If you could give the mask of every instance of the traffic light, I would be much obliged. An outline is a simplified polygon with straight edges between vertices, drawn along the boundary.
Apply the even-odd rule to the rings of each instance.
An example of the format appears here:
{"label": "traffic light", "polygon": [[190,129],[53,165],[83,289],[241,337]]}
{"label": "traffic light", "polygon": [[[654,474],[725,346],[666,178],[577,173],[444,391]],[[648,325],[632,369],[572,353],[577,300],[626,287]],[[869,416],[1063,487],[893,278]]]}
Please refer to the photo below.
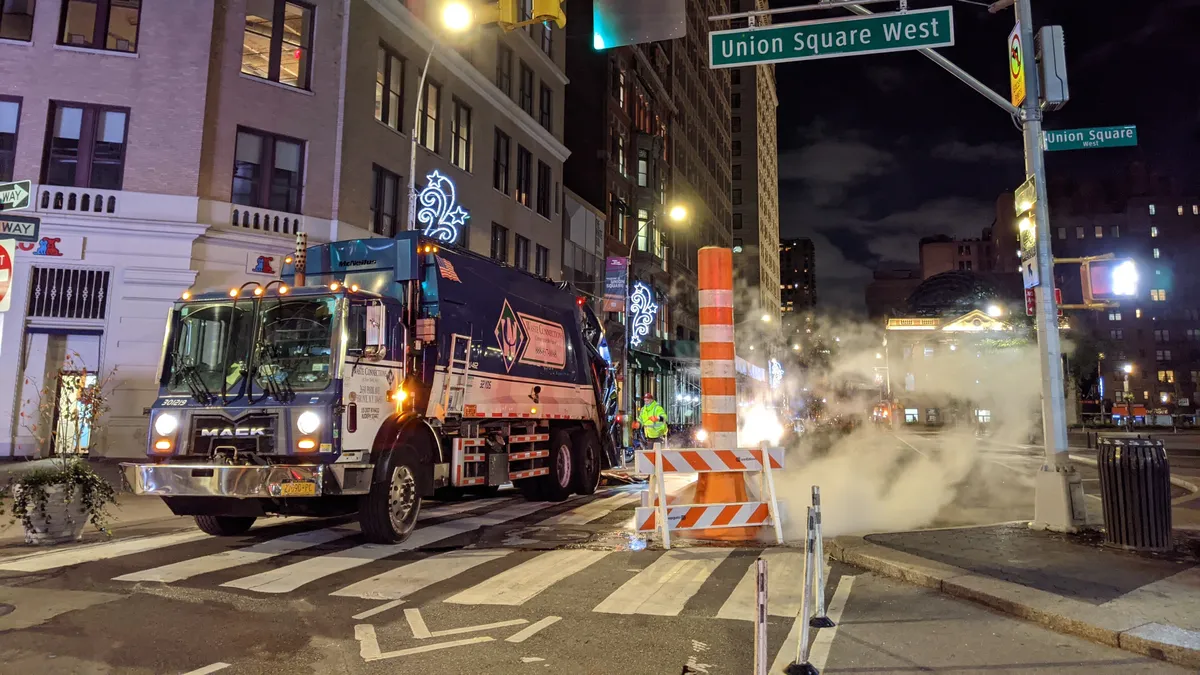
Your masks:
{"label": "traffic light", "polygon": [[552,22],[560,29],[565,27],[566,23],[566,15],[562,5],[564,4],[563,0],[533,0],[532,9],[533,21],[540,23],[545,22]]}
{"label": "traffic light", "polygon": [[1081,264],[1081,278],[1085,303],[1118,301],[1135,297],[1138,293],[1139,275],[1137,264],[1131,259],[1088,260]]}
{"label": "traffic light", "polygon": [[487,4],[478,8],[475,13],[475,22],[480,25],[496,23],[506,30],[512,30],[520,23],[520,14],[517,0],[499,0],[499,2]]}
{"label": "traffic light", "polygon": [[686,9],[685,0],[593,0],[593,47],[598,51],[622,46],[654,42],[680,38],[686,36]]}

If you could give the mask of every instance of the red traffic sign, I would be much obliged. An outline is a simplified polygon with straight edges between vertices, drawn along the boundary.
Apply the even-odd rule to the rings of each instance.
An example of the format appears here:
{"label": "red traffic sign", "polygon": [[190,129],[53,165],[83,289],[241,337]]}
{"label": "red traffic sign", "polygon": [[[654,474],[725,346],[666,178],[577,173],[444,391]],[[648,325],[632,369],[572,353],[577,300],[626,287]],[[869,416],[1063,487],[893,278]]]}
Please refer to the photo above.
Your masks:
{"label": "red traffic sign", "polygon": [[11,304],[11,289],[13,274],[13,263],[15,251],[15,241],[11,239],[0,240],[0,313],[8,310]]}
{"label": "red traffic sign", "polygon": [[[1027,316],[1034,316],[1036,309],[1036,303],[1035,290],[1031,288],[1025,290],[1025,303]],[[1055,301],[1058,308],[1058,316],[1063,316],[1063,310],[1061,309],[1062,299],[1061,289],[1055,288]]]}

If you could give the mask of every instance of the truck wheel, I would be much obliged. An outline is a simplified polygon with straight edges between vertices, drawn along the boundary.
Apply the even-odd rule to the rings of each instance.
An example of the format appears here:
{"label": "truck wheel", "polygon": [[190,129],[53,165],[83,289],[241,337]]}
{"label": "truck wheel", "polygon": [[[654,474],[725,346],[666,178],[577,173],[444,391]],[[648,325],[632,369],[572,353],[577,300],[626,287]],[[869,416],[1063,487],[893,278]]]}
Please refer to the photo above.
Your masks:
{"label": "truck wheel", "polygon": [[207,534],[215,536],[234,536],[243,534],[249,530],[255,521],[255,517],[197,515],[194,519],[199,529]]}
{"label": "truck wheel", "polygon": [[556,431],[551,434],[551,442],[549,460],[550,474],[541,478],[543,498],[549,501],[562,501],[568,498],[576,486],[576,474],[579,466],[575,460],[575,454],[572,450],[571,436],[566,431]]}
{"label": "truck wheel", "polygon": [[598,441],[592,431],[586,429],[577,432],[571,436],[574,452],[574,462],[576,469],[576,477],[575,492],[581,495],[590,495],[594,494],[599,484],[601,472],[601,453]]}
{"label": "truck wheel", "polygon": [[394,544],[402,542],[409,537],[415,528],[421,504],[421,498],[417,493],[416,480],[412,468],[398,459],[388,483],[376,482],[371,485],[370,492],[361,499],[359,515],[360,528],[368,542],[379,544]]}

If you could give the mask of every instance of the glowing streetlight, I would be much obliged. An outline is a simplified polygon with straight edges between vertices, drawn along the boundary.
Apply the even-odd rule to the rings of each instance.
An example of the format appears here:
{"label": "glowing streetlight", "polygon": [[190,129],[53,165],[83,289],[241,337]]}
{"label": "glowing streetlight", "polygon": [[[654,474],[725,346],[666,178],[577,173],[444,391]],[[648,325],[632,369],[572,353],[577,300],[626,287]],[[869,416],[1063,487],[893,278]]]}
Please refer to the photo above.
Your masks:
{"label": "glowing streetlight", "polygon": [[685,206],[677,204],[671,207],[668,213],[669,219],[679,224],[688,218],[688,211]]}
{"label": "glowing streetlight", "polygon": [[445,28],[450,31],[456,33],[464,32],[470,28],[474,22],[474,18],[472,10],[465,2],[456,1],[446,2],[443,8],[442,15],[442,22]]}
{"label": "glowing streetlight", "polygon": [[761,321],[765,323],[770,323],[772,317],[768,314],[763,314],[761,318]]}
{"label": "glowing streetlight", "polygon": [[1122,368],[1123,372],[1127,374],[1131,374],[1133,371],[1133,365],[1131,364],[1124,364]]}
{"label": "glowing streetlight", "polygon": [[792,348],[793,350],[798,352],[801,348],[799,344],[793,344]]}
{"label": "glowing streetlight", "polygon": [[878,359],[882,359],[883,357],[882,353],[878,353],[878,351],[875,355],[875,358]]}
{"label": "glowing streetlight", "polygon": [[987,307],[986,312],[988,316],[994,318],[998,318],[1003,315],[1003,308],[998,305],[991,305]]}

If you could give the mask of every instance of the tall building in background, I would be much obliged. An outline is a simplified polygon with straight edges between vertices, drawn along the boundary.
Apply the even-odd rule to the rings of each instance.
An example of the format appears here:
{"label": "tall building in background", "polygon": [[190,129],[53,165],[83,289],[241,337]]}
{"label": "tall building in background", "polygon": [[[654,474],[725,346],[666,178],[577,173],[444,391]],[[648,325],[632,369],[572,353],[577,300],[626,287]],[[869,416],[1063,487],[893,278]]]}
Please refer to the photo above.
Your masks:
{"label": "tall building in background", "polygon": [[[572,154],[565,165],[565,187],[604,215],[604,256],[631,258],[630,276],[651,286],[659,308],[652,332],[629,353],[631,400],[637,400],[646,392],[655,393],[674,419],[685,420],[698,412],[695,405],[681,405],[679,393],[691,400],[698,391],[698,321],[696,271],[697,249],[707,244],[729,245],[730,240],[728,96],[728,74],[707,68],[707,16],[726,12],[725,2],[691,0],[688,5],[689,35],[678,40],[603,50],[594,50],[591,0],[568,0],[567,49],[568,70],[566,140]],[[625,361],[625,314],[612,312],[605,315],[615,364]],[[674,205],[684,206],[688,216],[676,223],[668,215]]]}
{"label": "tall building in background", "polygon": [[939,235],[923,238],[919,245],[919,255],[922,277],[926,279],[944,272],[955,271],[969,271],[987,273],[1004,270],[997,270],[997,257],[992,228],[984,228],[979,238],[965,239],[954,239],[945,235]]}
{"label": "tall building in background", "polygon": [[13,393],[0,401],[0,457],[45,455],[50,450],[17,424],[19,406],[46,386],[59,401],[57,375],[64,353],[76,352],[89,372],[121,371],[105,438],[94,438],[96,452],[129,457],[144,455],[147,421],[142,412],[157,394],[156,374],[168,307],[186,290],[222,288],[276,278],[299,230],[307,233],[311,244],[362,237],[387,237],[406,226],[410,132],[417,120],[417,186],[435,170],[455,185],[458,204],[472,214],[458,244],[532,272],[559,277],[563,235],[561,215],[566,40],[560,31],[538,26],[509,34],[488,26],[438,44],[417,110],[418,83],[436,31],[422,19],[426,4],[353,0],[231,0],[211,3],[64,2],[4,3],[0,90],[0,179],[30,179],[35,197],[26,214],[40,217],[42,241],[18,249],[0,345],[0,388]]}
{"label": "tall building in background", "polygon": [[[779,317],[780,295],[778,155],[776,110],[778,106],[774,65],[760,65],[731,69],[730,124],[732,135],[732,225],[735,272],[739,293],[737,319],[747,331],[761,332],[761,328],[746,321],[764,313],[777,321]],[[767,0],[734,0],[732,12],[767,10]],[[769,17],[759,17],[758,22],[769,23]],[[744,337],[754,339],[749,333],[743,332]]]}
{"label": "tall building in background", "polygon": [[786,320],[788,314],[807,313],[815,307],[817,300],[815,269],[815,248],[811,239],[805,238],[781,240],[779,258],[780,280],[780,311]]}

